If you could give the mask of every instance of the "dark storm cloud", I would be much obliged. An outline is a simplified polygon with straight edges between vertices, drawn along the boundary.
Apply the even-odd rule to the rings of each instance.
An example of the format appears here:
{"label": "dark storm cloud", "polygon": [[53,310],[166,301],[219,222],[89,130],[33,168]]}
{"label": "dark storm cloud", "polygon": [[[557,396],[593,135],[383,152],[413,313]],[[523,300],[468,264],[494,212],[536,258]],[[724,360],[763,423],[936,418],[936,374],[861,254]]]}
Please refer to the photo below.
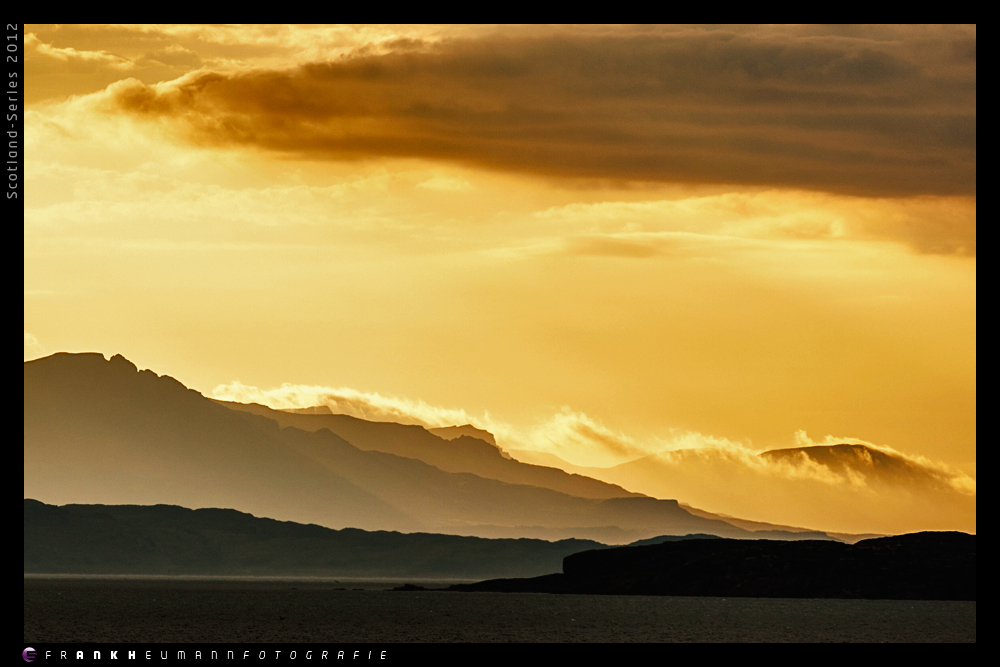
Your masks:
{"label": "dark storm cloud", "polygon": [[687,29],[658,34],[634,33],[447,40],[433,46],[404,44],[395,52],[303,65],[287,70],[253,70],[225,74],[201,70],[159,87],[123,81],[107,89],[114,109],[140,115],[176,118],[191,138],[200,142],[249,145],[313,158],[352,159],[374,156],[446,159],[497,169],[533,172],[549,176],[786,186],[868,195],[976,194],[976,88],[975,29],[885,29],[819,35],[815,29],[774,31]]}

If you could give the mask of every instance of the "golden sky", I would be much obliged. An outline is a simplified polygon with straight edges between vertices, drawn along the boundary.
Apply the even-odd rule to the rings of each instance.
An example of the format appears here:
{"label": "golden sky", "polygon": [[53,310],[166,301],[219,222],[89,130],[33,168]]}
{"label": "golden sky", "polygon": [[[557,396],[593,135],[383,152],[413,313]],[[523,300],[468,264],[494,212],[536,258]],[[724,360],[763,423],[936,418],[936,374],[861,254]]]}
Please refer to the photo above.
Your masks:
{"label": "golden sky", "polygon": [[860,441],[891,449],[974,484],[976,461],[976,27],[828,27],[42,26],[25,26],[26,162],[24,261],[25,359],[61,350],[117,353],[207,394],[291,406],[327,401],[355,414],[440,425],[468,421],[497,433],[501,445],[558,455],[572,465],[605,467],[676,449],[757,451],[818,442]]}

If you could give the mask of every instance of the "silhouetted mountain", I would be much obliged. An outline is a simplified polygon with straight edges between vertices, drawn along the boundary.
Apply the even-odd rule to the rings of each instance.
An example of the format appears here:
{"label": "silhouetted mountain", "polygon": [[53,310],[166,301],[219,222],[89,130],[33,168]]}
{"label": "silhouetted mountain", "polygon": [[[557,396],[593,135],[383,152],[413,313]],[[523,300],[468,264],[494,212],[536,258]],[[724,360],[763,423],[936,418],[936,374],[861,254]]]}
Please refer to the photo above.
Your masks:
{"label": "silhouetted mountain", "polygon": [[277,425],[261,418],[254,422],[207,399],[172,378],[141,370],[118,354],[106,361],[101,354],[58,354],[24,363],[24,495],[56,503],[87,502],[151,504],[168,503],[194,507],[236,507],[256,514],[334,526],[374,526],[387,529],[417,529],[420,524],[412,517],[290,447]]}
{"label": "silhouetted mountain", "polygon": [[371,532],[354,529],[334,530],[318,526],[271,520],[225,509],[189,509],[169,505],[143,506],[71,505],[58,507],[24,499],[24,573],[277,576],[476,578],[503,576],[532,576],[558,569],[565,555],[605,546],[589,540],[564,540],[555,542],[527,539],[489,539],[423,533]]}
{"label": "silhouetted mountain", "polygon": [[665,542],[698,539],[725,539],[714,535],[702,534],[690,534],[688,535],[664,535],[637,541],[625,546],[642,546],[658,544]]}
{"label": "silhouetted mountain", "polygon": [[475,427],[469,424],[461,425],[432,428],[426,429],[432,433],[447,440],[452,440],[464,435],[482,440],[498,448],[495,438],[492,433]]}
{"label": "silhouetted mountain", "polygon": [[632,595],[675,595],[692,596],[968,600],[976,600],[976,535],[948,532],[914,534],[865,540],[850,545],[827,541],[794,541],[706,539],[667,541],[649,546],[634,546],[583,552],[567,556],[563,562],[563,573],[527,579],[503,579],[452,586],[450,590]]}
{"label": "silhouetted mountain", "polygon": [[505,456],[495,445],[465,432],[474,427],[449,427],[460,431],[445,431],[455,436],[448,438],[440,437],[422,426],[382,422],[371,422],[347,415],[333,414],[325,406],[289,411],[278,411],[256,404],[241,404],[218,401],[229,408],[266,417],[273,420],[283,427],[292,427],[311,432],[327,429],[361,450],[383,452],[420,460],[447,472],[467,473],[514,484],[523,484],[550,489],[578,497],[600,499],[641,496],[617,486],[554,468],[525,464]]}
{"label": "silhouetted mountain", "polygon": [[[24,495],[53,503],[154,504],[233,508],[275,518],[336,527],[440,532],[491,537],[580,537],[618,544],[665,534],[706,533],[730,537],[763,537],[722,521],[693,516],[674,501],[640,497],[598,499],[578,497],[536,486],[507,483],[467,473],[446,472],[419,460],[376,451],[362,451],[326,428],[313,433],[294,428],[281,428],[274,420],[226,407],[182,386],[178,381],[138,369],[119,355],[106,362],[99,354],[60,354],[24,363]],[[467,448],[464,439],[489,450],[500,465],[521,465],[501,458],[494,447],[466,436],[449,443],[416,426],[423,437],[459,451]],[[371,434],[370,423],[345,418],[357,434]],[[387,432],[411,427],[381,423]]]}

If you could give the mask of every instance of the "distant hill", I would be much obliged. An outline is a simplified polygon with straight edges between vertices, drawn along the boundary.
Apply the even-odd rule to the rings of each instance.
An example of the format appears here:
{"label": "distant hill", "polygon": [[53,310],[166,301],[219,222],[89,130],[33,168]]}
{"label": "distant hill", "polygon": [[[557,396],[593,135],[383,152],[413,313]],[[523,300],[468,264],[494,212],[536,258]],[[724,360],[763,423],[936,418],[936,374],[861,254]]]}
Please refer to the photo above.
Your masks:
{"label": "distant hill", "polygon": [[833,539],[852,544],[861,540],[885,536],[880,534],[864,534],[836,533],[828,531],[817,531],[799,527],[748,520],[732,517],[728,515],[711,513],[680,502],[681,507],[696,516],[715,519],[721,519],[736,526],[751,531],[765,539]]}
{"label": "distant hill", "polygon": [[188,509],[171,505],[141,506],[73,505],[58,507],[24,499],[24,573],[269,576],[390,577],[472,579],[503,576],[534,576],[558,570],[565,555],[605,546],[597,542],[571,539],[554,542],[530,539],[488,539],[424,533],[372,532],[354,529],[332,530],[324,527],[272,520],[226,509]]}
{"label": "distant hill", "polygon": [[682,536],[672,535],[659,536],[634,542],[625,546],[644,546],[676,541],[698,539],[725,539],[717,536],[705,534],[690,534]]}
{"label": "distant hill", "polygon": [[[373,423],[337,415],[290,415],[255,406],[256,415],[209,400],[168,377],[140,370],[121,356],[62,353],[24,363],[24,495],[54,504],[171,504],[197,508],[232,508],[262,516],[336,528],[433,532],[491,537],[581,538],[619,544],[661,535],[703,533],[729,537],[786,537],[781,533],[749,531],[718,519],[696,516],[672,501],[643,497],[586,498],[539,485],[503,481],[483,475],[443,470],[418,458],[437,446],[440,452],[483,451],[497,464],[497,470],[591,488],[610,488],[598,482],[504,459],[492,445],[466,435],[449,442],[418,427]],[[346,424],[344,433],[371,448],[366,451],[324,426],[313,432],[279,424],[282,419],[322,418]],[[412,457],[377,451],[378,447],[410,447]],[[460,460],[479,466],[478,452]],[[396,444],[377,445],[378,433]]]}
{"label": "distant hill", "polygon": [[655,545],[622,547],[571,554],[564,559],[562,573],[522,579],[504,579],[452,586],[451,590],[593,594],[746,597],[903,599],[915,600],[976,600],[976,536],[957,532],[921,533],[865,540],[852,545],[826,541],[794,541],[707,539],[668,540]]}

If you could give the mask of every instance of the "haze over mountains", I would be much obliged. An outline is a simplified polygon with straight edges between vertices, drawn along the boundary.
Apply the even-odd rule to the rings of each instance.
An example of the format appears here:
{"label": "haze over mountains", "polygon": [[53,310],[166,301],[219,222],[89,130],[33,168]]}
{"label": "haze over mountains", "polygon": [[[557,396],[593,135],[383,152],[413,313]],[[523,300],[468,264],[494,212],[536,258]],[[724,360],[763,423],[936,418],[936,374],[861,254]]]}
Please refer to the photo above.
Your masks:
{"label": "haze over mountains", "polygon": [[[292,427],[311,432],[327,429],[364,451],[378,451],[421,460],[447,472],[464,472],[515,484],[526,484],[559,491],[579,497],[600,499],[642,496],[628,491],[619,486],[598,481],[581,475],[567,473],[557,468],[532,465],[513,460],[482,436],[473,437],[465,433],[479,432],[491,438],[490,434],[470,426],[426,430],[423,426],[368,421],[347,415],[336,415],[322,409],[303,411],[277,411],[260,405],[221,402],[229,408],[266,417],[273,420],[283,427]],[[440,437],[439,431],[454,437]]]}
{"label": "haze over mountains", "polygon": [[722,515],[750,516],[781,524],[821,526],[828,531],[883,534],[956,529],[972,533],[976,531],[976,479],[943,465],[888,449],[860,443],[820,444],[758,452],[739,446],[664,451],[606,468],[575,466],[551,454],[513,449],[509,452],[517,459],[542,465],[551,465],[656,497],[676,497],[688,504]]}
{"label": "haze over mountains", "polygon": [[493,537],[585,538],[608,543],[624,543],[665,534],[703,533],[731,537],[816,538],[822,533],[747,530],[705,513],[697,517],[675,501],[640,496],[609,484],[505,458],[493,444],[465,435],[446,441],[420,427],[368,422],[340,415],[278,413],[259,406],[226,406],[188,389],[174,379],[138,369],[121,356],[61,353],[24,363],[24,495],[47,503],[174,504],[192,508],[232,508],[259,516],[337,528],[354,527],[372,530],[422,531]]}

